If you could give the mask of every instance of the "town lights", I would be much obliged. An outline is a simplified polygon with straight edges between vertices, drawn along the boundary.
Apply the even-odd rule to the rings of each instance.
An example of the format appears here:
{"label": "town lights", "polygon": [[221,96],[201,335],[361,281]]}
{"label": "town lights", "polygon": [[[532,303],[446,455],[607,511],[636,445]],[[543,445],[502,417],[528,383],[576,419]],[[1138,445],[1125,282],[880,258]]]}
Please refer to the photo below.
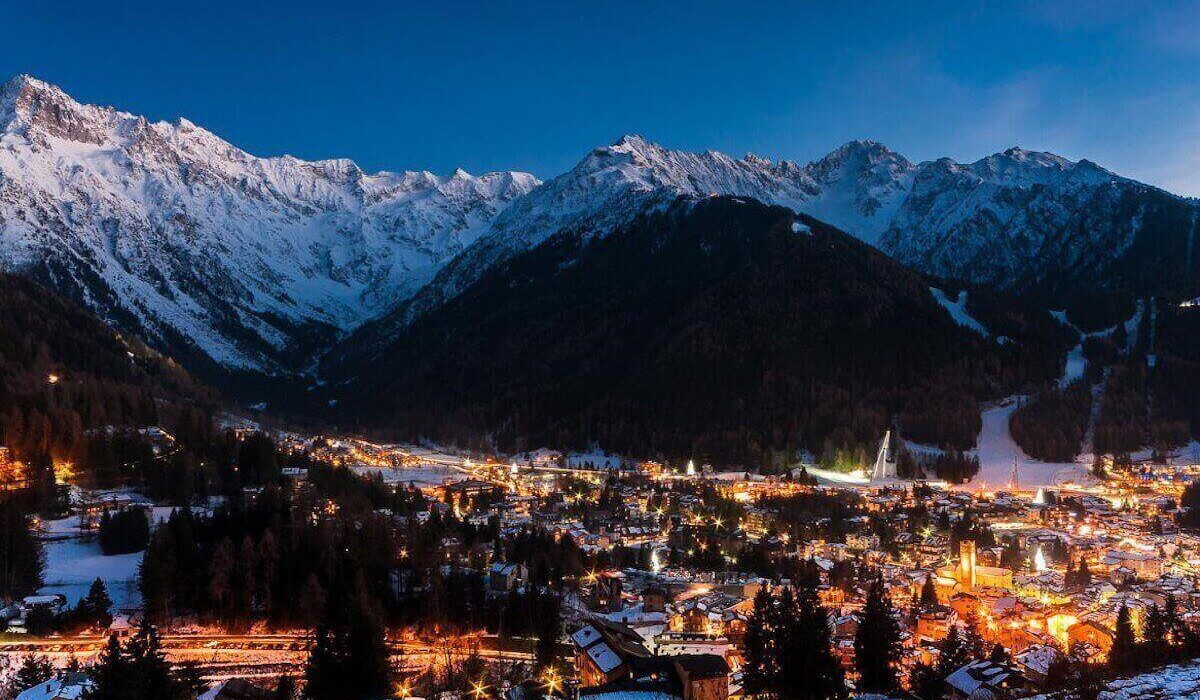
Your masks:
{"label": "town lights", "polygon": [[487,687],[481,680],[473,683],[471,693],[475,696],[476,700],[480,700],[487,695],[486,694]]}
{"label": "town lights", "polygon": [[549,669],[546,674],[545,679],[545,687],[550,695],[554,695],[561,687],[561,680],[554,669]]}

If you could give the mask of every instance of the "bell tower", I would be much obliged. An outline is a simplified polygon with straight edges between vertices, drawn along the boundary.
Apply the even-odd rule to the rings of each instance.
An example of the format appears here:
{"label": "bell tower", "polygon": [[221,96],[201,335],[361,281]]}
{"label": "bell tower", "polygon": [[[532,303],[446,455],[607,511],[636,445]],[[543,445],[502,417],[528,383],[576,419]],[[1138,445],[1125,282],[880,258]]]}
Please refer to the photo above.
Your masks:
{"label": "bell tower", "polygon": [[972,540],[964,540],[960,542],[960,558],[958,566],[958,580],[965,590],[970,591],[974,589],[976,581],[976,543]]}

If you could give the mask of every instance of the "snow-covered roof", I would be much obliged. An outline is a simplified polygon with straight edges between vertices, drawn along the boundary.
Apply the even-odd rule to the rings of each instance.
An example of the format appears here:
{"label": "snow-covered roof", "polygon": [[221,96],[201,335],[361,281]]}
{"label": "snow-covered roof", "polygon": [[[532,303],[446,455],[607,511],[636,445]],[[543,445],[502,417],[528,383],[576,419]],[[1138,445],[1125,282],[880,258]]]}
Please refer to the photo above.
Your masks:
{"label": "snow-covered roof", "polygon": [[598,630],[593,625],[586,625],[571,635],[572,641],[581,648],[586,648],[601,640],[601,636]]}
{"label": "snow-covered roof", "polygon": [[590,659],[594,662],[601,672],[607,673],[615,669],[621,665],[622,661],[619,655],[605,642],[600,642],[589,647],[586,652]]}
{"label": "snow-covered roof", "polygon": [[38,684],[23,691],[16,696],[15,700],[78,700],[92,684],[91,680],[80,674],[71,674],[62,678],[55,678]]}

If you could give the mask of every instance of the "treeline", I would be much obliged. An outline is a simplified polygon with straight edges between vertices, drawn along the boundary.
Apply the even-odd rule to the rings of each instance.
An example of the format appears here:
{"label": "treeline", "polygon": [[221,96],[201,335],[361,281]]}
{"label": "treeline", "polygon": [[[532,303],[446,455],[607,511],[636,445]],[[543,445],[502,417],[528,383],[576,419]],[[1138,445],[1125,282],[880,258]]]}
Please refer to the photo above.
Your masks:
{"label": "treeline", "polygon": [[[141,565],[140,585],[148,614],[160,621],[182,613],[196,613],[232,627],[262,619],[274,626],[313,626],[319,624],[327,603],[340,592],[361,589],[370,605],[382,606],[388,623],[430,627],[486,628],[510,634],[526,634],[540,624],[538,616],[552,609],[548,590],[561,587],[564,579],[580,575],[592,565],[570,538],[556,538],[541,529],[527,529],[502,538],[496,517],[483,526],[459,519],[409,487],[393,487],[357,477],[357,488],[341,475],[351,472],[312,463],[307,484],[287,489],[270,483],[257,494],[235,496],[207,517],[181,508],[154,532]],[[487,564],[492,558],[526,565],[530,575],[526,592],[496,599],[488,594]],[[461,557],[465,568],[447,571],[442,568]],[[408,517],[420,512],[428,517]]]}
{"label": "treeline", "polygon": [[41,542],[31,533],[27,513],[11,498],[2,498],[0,502],[0,599],[7,600],[19,599],[36,592],[42,586],[45,567],[45,555]]}
{"label": "treeline", "polygon": [[369,594],[379,600],[387,598],[397,548],[387,518],[366,511],[345,517],[325,516],[330,503],[309,488],[292,497],[276,486],[268,486],[254,498],[235,498],[208,517],[193,515],[190,509],[179,509],[155,531],[140,567],[140,585],[148,615],[159,621],[184,610],[213,614],[230,625],[260,617],[274,624],[316,624],[330,590],[348,590],[361,579]]}
{"label": "treeline", "polygon": [[1181,308],[1173,304],[1159,310],[1156,333],[1157,357],[1153,381],[1154,413],[1161,421],[1181,424],[1186,427],[1187,437],[1200,440],[1200,307],[1193,306]]}
{"label": "treeline", "polygon": [[145,510],[138,508],[129,508],[111,515],[107,510],[102,514],[99,527],[98,539],[103,554],[107,556],[137,552],[145,548],[150,538],[150,522]]}
{"label": "treeline", "polygon": [[1085,434],[1092,404],[1091,390],[1084,381],[1078,380],[1064,389],[1053,387],[1042,390],[1016,408],[1010,419],[1010,431],[1013,438],[1026,454],[1037,459],[1050,462],[1071,462],[1079,454]]}
{"label": "treeline", "polygon": [[122,336],[83,309],[24,278],[0,274],[0,408],[0,437],[18,459],[33,461],[76,461],[81,455],[88,430],[108,426],[141,426],[173,422],[179,414],[189,411],[212,412],[213,396],[170,360],[158,355],[135,339]]}
{"label": "treeline", "polygon": [[931,453],[918,453],[902,447],[897,456],[897,476],[909,479],[921,479],[934,478],[954,484],[962,483],[973,478],[981,468],[980,460],[976,454],[955,450]]}
{"label": "treeline", "polygon": [[1093,447],[1097,454],[1127,454],[1138,450],[1150,443],[1150,421],[1147,391],[1149,374],[1143,357],[1129,357],[1111,367],[1110,375],[1101,396],[1101,405],[1094,430]]}

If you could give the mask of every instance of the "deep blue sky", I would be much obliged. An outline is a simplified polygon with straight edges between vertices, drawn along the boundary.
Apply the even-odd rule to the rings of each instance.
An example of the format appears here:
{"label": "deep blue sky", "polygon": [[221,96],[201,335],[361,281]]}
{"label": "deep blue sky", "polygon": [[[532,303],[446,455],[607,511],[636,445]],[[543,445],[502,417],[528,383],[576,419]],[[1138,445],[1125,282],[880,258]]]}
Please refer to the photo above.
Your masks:
{"label": "deep blue sky", "polygon": [[27,72],[57,84],[82,101],[110,104],[155,118],[187,117],[255,154],[353,158],[367,169],[522,169],[546,178],[563,171],[595,146],[634,132],[673,147],[809,160],[852,138],[875,138],[917,160],[946,155],[965,161],[1015,145],[1081,157],[1178,192],[1200,196],[1200,3],[1047,0],[1028,4],[949,2],[644,2],[321,2],[23,2],[0,2],[0,74]]}

